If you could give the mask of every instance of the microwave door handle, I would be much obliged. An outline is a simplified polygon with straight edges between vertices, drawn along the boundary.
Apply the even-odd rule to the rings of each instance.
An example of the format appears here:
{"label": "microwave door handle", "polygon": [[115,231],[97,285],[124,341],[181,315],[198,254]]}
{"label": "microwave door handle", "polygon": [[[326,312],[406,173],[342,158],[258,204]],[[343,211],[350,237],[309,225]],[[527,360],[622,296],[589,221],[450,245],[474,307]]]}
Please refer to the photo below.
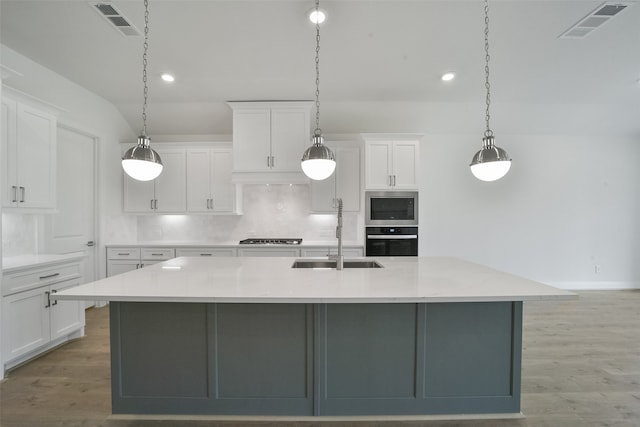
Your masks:
{"label": "microwave door handle", "polygon": [[416,235],[367,235],[367,239],[395,240],[416,239],[419,237]]}

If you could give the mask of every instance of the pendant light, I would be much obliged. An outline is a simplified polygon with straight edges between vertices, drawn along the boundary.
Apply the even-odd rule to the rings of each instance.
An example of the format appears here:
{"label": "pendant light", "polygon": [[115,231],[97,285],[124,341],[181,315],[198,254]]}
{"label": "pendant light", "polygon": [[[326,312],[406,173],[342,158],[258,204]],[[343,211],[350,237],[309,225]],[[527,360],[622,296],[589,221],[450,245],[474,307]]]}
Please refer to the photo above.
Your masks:
{"label": "pendant light", "polygon": [[505,150],[499,147],[495,146],[493,132],[490,128],[490,93],[489,70],[489,44],[488,37],[489,31],[488,0],[485,0],[484,4],[485,22],[485,76],[486,98],[486,114],[485,118],[486,124],[486,128],[483,139],[483,148],[475,154],[470,165],[471,171],[476,178],[485,181],[494,181],[503,177],[509,170],[511,166],[511,159]]}
{"label": "pendant light", "polygon": [[152,180],[159,176],[163,169],[163,165],[160,157],[157,152],[150,148],[150,139],[147,135],[146,126],[146,115],[148,91],[147,82],[147,61],[149,22],[148,0],[144,0],[145,12],[144,47],[143,60],[143,70],[144,98],[142,112],[143,126],[142,135],[138,137],[137,145],[127,150],[122,159],[122,166],[127,175],[136,180],[143,181],[147,181]]}
{"label": "pendant light", "polygon": [[[323,180],[331,176],[335,169],[336,165],[335,157],[332,151],[324,145],[324,138],[321,131],[319,123],[320,119],[319,86],[319,61],[320,39],[320,19],[315,20],[316,28],[316,55],[315,59],[316,69],[316,126],[313,134],[311,138],[312,145],[303,153],[301,164],[302,169],[306,176],[314,180]],[[319,8],[319,0],[315,0],[315,6],[316,16],[318,16]]]}

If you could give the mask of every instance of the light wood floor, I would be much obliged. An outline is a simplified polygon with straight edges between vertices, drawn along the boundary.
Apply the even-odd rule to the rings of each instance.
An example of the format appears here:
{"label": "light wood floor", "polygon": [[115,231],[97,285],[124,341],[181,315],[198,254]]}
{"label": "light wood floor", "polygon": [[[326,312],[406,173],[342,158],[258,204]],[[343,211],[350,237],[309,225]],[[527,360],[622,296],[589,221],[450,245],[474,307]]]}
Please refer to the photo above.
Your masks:
{"label": "light wood floor", "polygon": [[582,292],[578,300],[562,302],[525,302],[523,353],[522,410],[526,418],[507,420],[462,421],[315,422],[123,420],[110,417],[110,393],[108,308],[87,310],[87,337],[68,344],[34,361],[12,371],[0,385],[0,427],[49,427],[58,426],[97,427],[178,427],[235,427],[247,425],[265,427],[285,426],[294,427],[328,426],[371,427],[596,427],[640,427],[640,291],[610,291],[606,292]]}

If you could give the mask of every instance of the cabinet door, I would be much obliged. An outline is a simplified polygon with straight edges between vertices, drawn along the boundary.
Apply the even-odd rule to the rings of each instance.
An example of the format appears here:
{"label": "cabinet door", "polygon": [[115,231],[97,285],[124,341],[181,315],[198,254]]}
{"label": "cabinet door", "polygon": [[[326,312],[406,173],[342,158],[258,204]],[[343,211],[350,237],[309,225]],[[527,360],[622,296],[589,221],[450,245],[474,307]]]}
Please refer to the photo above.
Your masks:
{"label": "cabinet door", "polygon": [[391,187],[391,165],[392,147],[390,142],[367,142],[365,150],[365,184],[367,189],[387,189]]}
{"label": "cabinet door", "polygon": [[343,202],[343,211],[348,212],[356,212],[360,211],[361,186],[360,185],[361,176],[360,171],[360,147],[341,147],[336,150],[336,158],[337,162],[335,176],[336,174],[336,198],[342,198]]}
{"label": "cabinet door", "polygon": [[157,212],[184,212],[186,208],[186,151],[183,149],[165,149],[157,151],[161,158],[164,166],[162,173],[155,180],[155,199],[157,200],[156,209]]}
{"label": "cabinet door", "polygon": [[234,159],[233,170],[239,172],[245,172],[266,171],[270,170],[270,161],[271,153],[270,146],[271,138],[270,131],[271,127],[270,110],[266,109],[244,109],[233,111],[233,155]]}
{"label": "cabinet door", "polygon": [[19,103],[17,103],[17,174],[19,207],[32,208],[55,208],[56,200],[56,118],[52,115]]}
{"label": "cabinet door", "polygon": [[[84,303],[81,301],[52,301],[50,309],[50,318],[51,340],[67,335],[85,326],[85,320]],[[70,287],[76,286],[81,284],[81,279],[78,278],[65,281],[50,286],[50,290],[52,297],[56,293]]]}
{"label": "cabinet door", "polygon": [[[331,174],[331,176],[324,180],[311,180],[310,185],[311,209],[312,212],[322,212],[335,213],[337,208],[336,201],[336,177],[337,173]],[[339,163],[337,163],[336,168],[337,170]]]}
{"label": "cabinet door", "polygon": [[271,154],[273,158],[272,170],[282,172],[301,172],[301,157],[307,147],[310,143],[310,132],[309,111],[298,109],[283,109],[271,109]]}
{"label": "cabinet door", "polygon": [[343,198],[343,210],[349,212],[358,212],[360,209],[361,188],[360,187],[360,148],[353,146],[336,146],[333,144],[326,144],[334,151],[336,158],[336,169],[334,174],[325,180],[319,181],[312,180],[310,189],[311,193],[311,208],[312,212],[326,212],[335,213],[337,210],[337,198]]}
{"label": "cabinet door", "polygon": [[409,141],[405,142],[395,142],[393,146],[393,184],[393,188],[398,190],[411,189],[417,189],[418,185],[418,164],[419,158],[417,141]]}
{"label": "cabinet door", "polygon": [[3,356],[4,363],[47,344],[50,340],[50,329],[48,301],[44,288],[38,288],[32,290],[18,293],[3,298],[2,315]]}
{"label": "cabinet door", "polygon": [[13,207],[17,206],[17,162],[14,160],[17,158],[16,125],[16,102],[10,99],[2,98],[1,103],[1,123],[0,128],[1,136],[1,154],[2,168],[0,177],[2,189],[2,205],[6,207]]}
{"label": "cabinet door", "polygon": [[140,260],[107,260],[107,277],[113,276],[119,274],[138,269],[140,266]]}
{"label": "cabinet door", "polygon": [[[211,167],[210,162],[211,156],[210,149],[205,148],[201,149],[189,149],[187,152],[187,172],[186,181],[187,210],[190,212],[206,212],[210,210],[210,205],[211,193],[210,184],[212,180],[211,175]],[[232,165],[228,165],[229,170]]]}
{"label": "cabinet door", "polygon": [[154,180],[150,181],[138,181],[133,179],[123,172],[124,180],[124,188],[123,192],[124,196],[124,212],[154,212],[155,186]]}
{"label": "cabinet door", "polygon": [[211,165],[212,169],[210,173],[211,179],[210,187],[211,189],[211,210],[215,212],[225,212],[230,213],[235,211],[235,186],[231,183],[232,176],[233,158],[231,149],[211,149]]}

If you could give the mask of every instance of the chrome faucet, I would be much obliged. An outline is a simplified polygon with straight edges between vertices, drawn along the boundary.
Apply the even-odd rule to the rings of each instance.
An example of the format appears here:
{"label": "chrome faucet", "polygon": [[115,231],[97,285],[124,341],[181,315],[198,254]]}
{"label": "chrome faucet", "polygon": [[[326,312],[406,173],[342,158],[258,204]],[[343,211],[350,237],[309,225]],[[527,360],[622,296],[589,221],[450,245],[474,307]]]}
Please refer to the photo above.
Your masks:
{"label": "chrome faucet", "polygon": [[342,247],[342,237],[343,217],[342,219],[343,211],[343,202],[341,198],[337,198],[338,206],[337,223],[336,232],[336,236],[338,240],[338,244],[336,262],[336,270],[342,270],[343,268],[344,259]]}

